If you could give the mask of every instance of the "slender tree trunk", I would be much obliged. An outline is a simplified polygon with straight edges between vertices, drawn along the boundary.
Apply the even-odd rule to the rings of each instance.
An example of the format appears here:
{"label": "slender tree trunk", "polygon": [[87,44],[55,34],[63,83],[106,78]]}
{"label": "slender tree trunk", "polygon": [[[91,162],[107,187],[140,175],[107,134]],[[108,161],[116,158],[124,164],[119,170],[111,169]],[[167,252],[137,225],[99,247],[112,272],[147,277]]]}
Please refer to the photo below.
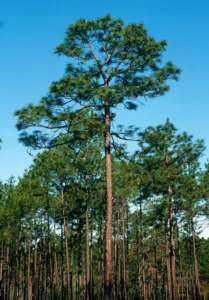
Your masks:
{"label": "slender tree trunk", "polygon": [[104,231],[102,221],[99,227],[98,247],[98,256],[99,260],[98,261],[98,274],[99,276],[98,281],[98,285],[97,296],[98,300],[100,300],[104,298],[104,276],[103,278],[104,272],[104,247],[103,249],[104,241]]}
{"label": "slender tree trunk", "polygon": [[194,264],[195,286],[196,286],[195,291],[196,289],[196,299],[199,300],[200,298],[200,287],[199,274],[197,258],[196,249],[196,241],[195,236],[194,223],[193,218],[191,222],[192,228],[192,232],[193,248]]}
{"label": "slender tree trunk", "polygon": [[36,234],[35,237],[34,246],[34,250],[33,265],[34,265],[33,270],[33,286],[32,288],[33,300],[36,300],[37,298],[37,243]]}
{"label": "slender tree trunk", "polygon": [[40,288],[42,280],[41,282],[41,270],[42,266],[41,263],[41,259],[42,255],[41,254],[41,249],[40,251],[39,257],[39,261],[38,266],[39,264],[38,271],[38,281],[37,296],[37,300],[40,300],[40,289],[42,288]]}
{"label": "slender tree trunk", "polygon": [[119,294],[120,296],[119,289],[119,274],[118,270],[119,260],[119,249],[118,245],[119,227],[119,212],[117,212],[117,217],[115,217],[114,235],[114,279],[115,283],[114,295],[115,299],[119,299]]}
{"label": "slender tree trunk", "polygon": [[26,241],[25,239],[24,246],[24,299],[28,299],[26,298],[27,296],[27,287],[26,282],[27,278],[26,274],[27,276],[27,248]]}
{"label": "slender tree trunk", "polygon": [[0,251],[0,299],[3,299],[3,242],[2,240]]}
{"label": "slender tree trunk", "polygon": [[142,264],[142,284],[143,282],[142,287],[142,299],[145,299],[143,300],[147,299],[146,290],[146,281],[145,266],[145,260],[144,255],[144,251],[143,249]]}
{"label": "slender tree trunk", "polygon": [[188,278],[189,280],[189,276],[187,273],[186,280],[186,299],[189,300],[189,285],[188,280],[189,282]]}
{"label": "slender tree trunk", "polygon": [[108,102],[109,101],[106,101],[105,106],[105,124],[106,128],[105,137],[105,152],[106,174],[106,237],[105,242],[106,246],[105,248],[106,252],[105,269],[105,298],[111,300],[112,298],[112,180],[111,157],[111,144],[110,121],[110,108]]}
{"label": "slender tree trunk", "polygon": [[[176,256],[175,249],[174,232],[173,213],[172,194],[172,188],[170,184],[168,187],[168,207],[169,231],[169,249],[170,267],[171,269],[170,270],[171,286],[169,286],[169,295],[171,291],[171,296],[170,295],[168,296],[172,298],[168,298],[173,300],[177,299],[177,295],[176,276]],[[167,154],[166,156],[166,167],[168,167],[169,162],[169,158]]]}
{"label": "slender tree trunk", "polygon": [[166,224],[165,228],[166,232],[166,254],[167,270],[167,298],[168,300],[172,300],[172,287],[171,274],[171,270],[170,253],[170,249],[169,245],[170,245],[169,241],[168,230],[167,220],[166,219]]}
{"label": "slender tree trunk", "polygon": [[177,235],[178,249],[178,253],[179,267],[180,275],[181,289],[181,293],[183,296],[184,292],[184,286],[183,273],[182,266],[181,251],[180,243],[179,228],[178,224],[176,224],[177,231]]}
{"label": "slender tree trunk", "polygon": [[122,252],[123,258],[123,299],[127,299],[127,288],[126,271],[126,243],[125,238],[126,240],[125,233],[125,204],[123,199],[123,205],[122,222],[122,233],[123,241],[122,248],[123,254]]}
{"label": "slender tree trunk", "polygon": [[31,240],[29,240],[28,243],[28,254],[27,269],[27,288],[28,300],[31,300],[32,298],[32,287],[31,276],[30,272],[31,256]]}
{"label": "slender tree trunk", "polygon": [[90,295],[91,299],[94,299],[94,279],[93,264],[93,229],[91,229],[91,239],[90,254]]}
{"label": "slender tree trunk", "polygon": [[[170,202],[169,207],[169,236],[167,232],[166,235],[166,241],[167,257],[167,265],[168,285],[168,299],[174,300],[177,299],[176,279],[176,263],[175,248],[174,235],[173,216],[172,204]],[[167,230],[167,225],[166,228]]]}
{"label": "slender tree trunk", "polygon": [[[177,295],[176,280],[176,259],[175,248],[174,233],[173,214],[173,212],[172,201],[170,196],[169,205],[169,217],[170,235],[170,256],[171,274],[172,293],[172,298],[173,300],[177,299]],[[171,196],[172,190],[171,191],[171,187],[169,187],[169,195]]]}
{"label": "slender tree trunk", "polygon": [[64,192],[62,188],[61,192],[62,210],[63,218],[64,234],[65,246],[66,264],[66,269],[67,287],[67,300],[70,300],[71,293],[70,290],[70,272],[69,259],[68,242],[68,232],[66,216],[65,212],[64,201]]}
{"label": "slender tree trunk", "polygon": [[79,300],[81,299],[82,291],[82,257],[83,259],[82,252],[82,230],[83,226],[82,221],[80,216],[79,220],[78,231],[78,251],[77,268],[77,273],[78,291],[77,295],[78,299]]}
{"label": "slender tree trunk", "polygon": [[[14,278],[14,292],[13,299],[15,300],[17,299],[18,291],[18,272],[19,268],[18,255],[18,245],[19,247],[18,242],[19,242],[17,238],[15,245],[15,263]],[[1,256],[0,254],[0,258],[1,260]],[[1,300],[1,296],[0,294],[0,298]]]}
{"label": "slender tree trunk", "polygon": [[63,239],[64,234],[63,232],[64,230],[63,225],[62,223],[61,230],[61,265],[60,269],[61,275],[61,283],[60,287],[61,291],[60,290],[61,294],[61,300],[65,300],[64,285],[64,237]]}
{"label": "slender tree trunk", "polygon": [[91,299],[90,292],[90,259],[89,242],[89,224],[88,211],[88,207],[86,207],[86,300],[87,300]]}
{"label": "slender tree trunk", "polygon": [[157,244],[156,237],[156,233],[154,232],[155,243],[154,247],[155,257],[155,270],[156,268],[155,273],[155,291],[154,296],[155,294],[155,300],[159,299],[158,298],[158,276],[157,261]]}
{"label": "slender tree trunk", "polygon": [[70,289],[71,299],[75,299],[73,297],[73,253],[74,255],[73,251],[73,247],[71,251],[70,262],[71,267],[70,270]]}
{"label": "slender tree trunk", "polygon": [[141,292],[142,296],[142,299],[145,300],[147,296],[146,293],[146,285],[145,262],[145,257],[144,240],[143,223],[142,217],[143,217],[142,199],[140,199],[140,235],[141,253],[142,253],[141,258],[141,262],[142,268],[141,266],[142,272],[141,279],[142,283],[141,288],[142,288]]}
{"label": "slender tree trunk", "polygon": [[[127,204],[126,211],[126,231],[127,235],[126,242],[126,290],[127,300],[129,299],[129,284],[128,286],[129,278],[129,213],[128,206]],[[127,203],[127,200],[126,201]]]}
{"label": "slender tree trunk", "polygon": [[47,261],[47,254],[46,237],[44,232],[43,243],[43,252],[44,262],[42,271],[43,273],[42,272],[43,280],[43,290],[44,288],[43,295],[43,299],[45,300],[49,300],[47,299],[48,295],[48,291],[47,278],[47,268],[48,270]]}
{"label": "slender tree trunk", "polygon": [[191,299],[195,299],[195,288],[193,272],[193,258],[192,251],[193,253],[192,248],[192,237],[190,237],[190,232],[191,234],[192,230],[193,229],[189,228],[188,233],[188,240],[189,256],[190,266],[189,270],[189,274],[188,279],[189,277],[188,284],[188,288],[191,293],[192,297]]}
{"label": "slender tree trunk", "polygon": [[52,275],[53,277],[52,262],[51,248],[50,241],[51,240],[50,233],[50,204],[49,200],[48,193],[46,194],[47,206],[47,236],[46,253],[46,260],[47,266],[46,264],[47,284],[47,300],[48,300],[49,296],[51,300],[53,300],[53,280]]}
{"label": "slender tree trunk", "polygon": [[142,274],[142,259],[143,255],[142,242],[143,237],[142,228],[142,213],[141,211],[142,207],[141,202],[141,198],[140,200],[140,207],[138,211],[137,209],[137,224],[136,239],[137,245],[138,263],[138,295],[139,299],[142,299],[143,295],[143,291]]}
{"label": "slender tree trunk", "polygon": [[10,260],[11,262],[11,249],[12,251],[11,247],[10,240],[7,246],[7,300],[10,300],[11,288],[11,265]]}
{"label": "slender tree trunk", "polygon": [[88,189],[88,177],[89,176],[85,175],[86,193],[86,298],[84,299],[89,300],[91,299],[90,290],[90,257],[89,240],[89,213],[88,204],[89,200]]}
{"label": "slender tree trunk", "polygon": [[114,242],[114,268],[113,266],[114,272],[114,281],[113,294],[113,298],[116,299],[117,299],[117,246],[116,229],[116,219],[113,226],[113,230]]}
{"label": "slender tree trunk", "polygon": [[[164,300],[167,298],[166,295],[166,289],[165,285],[166,287],[165,280],[165,263],[163,257],[161,259],[161,264],[162,280],[161,294],[161,298]],[[167,263],[167,260],[166,261]]]}
{"label": "slender tree trunk", "polygon": [[55,238],[56,236],[56,223],[54,220],[54,239],[53,256],[53,293],[54,297],[53,300],[56,300],[57,296],[57,289],[58,273],[57,256],[57,248],[56,250],[57,244],[55,243],[57,243]]}

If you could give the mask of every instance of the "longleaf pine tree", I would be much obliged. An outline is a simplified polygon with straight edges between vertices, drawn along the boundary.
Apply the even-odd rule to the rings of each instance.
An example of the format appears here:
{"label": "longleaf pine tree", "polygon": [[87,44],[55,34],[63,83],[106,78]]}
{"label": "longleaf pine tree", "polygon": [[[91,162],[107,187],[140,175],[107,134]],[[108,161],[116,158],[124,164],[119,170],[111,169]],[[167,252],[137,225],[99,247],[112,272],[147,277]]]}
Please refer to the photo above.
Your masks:
{"label": "longleaf pine tree", "polygon": [[[144,186],[144,190],[151,196],[156,195],[160,201],[160,205],[164,210],[164,220],[166,231],[167,273],[167,280],[168,290],[167,295],[169,300],[177,299],[176,263],[175,229],[175,213],[182,209],[182,204],[179,209],[179,201],[180,195],[185,193],[186,189],[185,187],[189,186],[189,171],[197,165],[198,165],[198,160],[201,156],[204,150],[204,144],[203,140],[193,141],[193,137],[187,133],[177,134],[177,129],[168,119],[164,125],[159,125],[156,127],[149,126],[145,131],[140,134],[139,147],[140,147],[139,156],[139,161],[143,171],[142,186]],[[189,204],[196,199],[191,187],[187,192],[190,196]],[[201,190],[198,194],[203,193]],[[187,214],[189,210],[187,206]],[[157,214],[159,217],[159,209]]]}
{"label": "longleaf pine tree", "polygon": [[[56,49],[57,54],[64,55],[69,59],[64,76],[58,81],[52,83],[49,94],[40,101],[38,105],[30,105],[16,112],[18,119],[17,127],[22,133],[19,139],[28,146],[36,148],[57,146],[56,136],[60,131],[69,136],[68,143],[71,139],[84,138],[88,131],[94,134],[99,132],[104,135],[104,139],[106,170],[106,232],[105,295],[106,299],[111,299],[112,289],[112,261],[111,257],[112,239],[112,182],[111,159],[111,140],[112,136],[124,137],[123,132],[116,133],[112,131],[112,124],[116,116],[115,110],[121,104],[130,110],[136,109],[138,104],[144,99],[153,98],[165,94],[169,89],[167,79],[177,80],[181,71],[170,62],[162,63],[162,55],[168,43],[164,40],[158,42],[152,37],[148,36],[147,32],[142,23],[131,24],[125,25],[121,19],[113,19],[109,14],[95,20],[80,19],[68,27],[64,41]],[[82,116],[85,110],[89,112],[89,118]]]}

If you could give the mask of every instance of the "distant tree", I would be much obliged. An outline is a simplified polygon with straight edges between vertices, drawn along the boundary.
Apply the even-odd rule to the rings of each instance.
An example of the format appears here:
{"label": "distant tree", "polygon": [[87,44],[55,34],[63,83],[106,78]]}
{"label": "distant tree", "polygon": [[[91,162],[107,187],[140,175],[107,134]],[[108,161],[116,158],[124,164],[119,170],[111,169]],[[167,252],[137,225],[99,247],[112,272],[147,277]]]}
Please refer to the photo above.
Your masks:
{"label": "distant tree", "polygon": [[[106,187],[106,255],[105,288],[106,298],[110,299],[112,292],[112,261],[111,257],[112,231],[112,183],[111,160],[111,137],[126,138],[134,132],[123,130],[114,133],[111,127],[116,115],[115,111],[121,103],[129,110],[134,110],[143,99],[153,98],[165,94],[169,89],[167,80],[172,79],[177,80],[181,71],[170,62],[163,64],[162,55],[168,45],[165,40],[158,42],[153,38],[148,36],[143,24],[139,23],[125,25],[121,19],[114,20],[109,14],[94,21],[82,19],[78,20],[67,28],[66,35],[64,42],[56,48],[56,53],[67,56],[70,61],[66,68],[66,74],[62,79],[52,84],[48,96],[42,99],[38,105],[30,105],[14,113],[18,118],[17,128],[21,131],[20,141],[33,148],[52,147],[57,145],[57,134],[59,130],[68,135],[71,133],[69,140],[85,137],[86,132],[101,133],[105,135]],[[89,118],[83,116],[83,111],[91,109],[94,113]],[[35,128],[35,131],[31,132],[30,128]]]}
{"label": "distant tree", "polygon": [[142,191],[149,197],[157,196],[159,203],[155,208],[158,212],[157,217],[164,221],[166,230],[167,267],[168,285],[168,299],[176,299],[177,295],[176,270],[176,262],[175,231],[175,214],[178,207],[178,200],[180,197],[180,191],[185,190],[184,186],[185,182],[185,177],[188,173],[189,168],[192,164],[196,164],[204,149],[204,145],[202,140],[193,141],[193,137],[186,133],[178,134],[174,125],[167,119],[165,125],[159,125],[156,127],[149,126],[145,131],[140,134],[138,158],[139,162],[143,170],[143,174],[141,178],[141,182],[143,187]]}

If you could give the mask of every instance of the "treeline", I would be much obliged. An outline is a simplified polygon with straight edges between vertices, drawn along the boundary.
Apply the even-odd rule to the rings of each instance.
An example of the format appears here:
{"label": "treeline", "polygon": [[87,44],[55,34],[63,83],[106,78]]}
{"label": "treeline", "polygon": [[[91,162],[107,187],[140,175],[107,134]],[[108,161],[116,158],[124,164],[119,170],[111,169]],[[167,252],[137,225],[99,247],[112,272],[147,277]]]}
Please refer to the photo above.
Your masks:
{"label": "treeline", "polygon": [[[174,289],[175,299],[207,299],[209,291],[208,286],[209,279],[208,264],[209,241],[198,237],[200,226],[208,217],[209,169],[207,164],[203,170],[200,167],[200,159],[203,154],[204,146],[201,140],[194,141],[192,137],[185,133],[179,134],[173,124],[168,119],[165,124],[148,128],[139,134],[138,150],[127,159],[116,156],[123,154],[115,152],[113,159],[113,224],[112,228],[113,290],[112,299],[169,299],[169,289]],[[102,150],[102,139],[95,139],[88,142],[76,142],[60,146],[54,149],[47,150],[37,155],[32,166],[15,185],[13,177],[5,184],[1,184],[1,212],[0,216],[1,236],[1,264],[0,268],[1,288],[1,299],[34,299],[38,300],[53,299],[104,299],[105,241],[105,177],[104,154]]]}

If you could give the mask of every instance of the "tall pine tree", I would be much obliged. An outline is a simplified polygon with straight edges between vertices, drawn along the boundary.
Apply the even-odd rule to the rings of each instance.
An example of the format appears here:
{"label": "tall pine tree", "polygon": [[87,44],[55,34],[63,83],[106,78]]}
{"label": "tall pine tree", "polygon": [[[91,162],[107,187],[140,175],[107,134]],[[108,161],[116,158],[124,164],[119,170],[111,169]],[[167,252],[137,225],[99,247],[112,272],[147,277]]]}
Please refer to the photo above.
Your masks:
{"label": "tall pine tree", "polygon": [[[163,64],[162,55],[166,48],[167,44],[165,40],[157,42],[154,38],[148,36],[147,32],[142,23],[125,25],[121,19],[114,20],[109,14],[96,20],[80,19],[67,28],[66,35],[63,43],[56,48],[56,53],[67,56],[69,63],[67,64],[65,76],[56,82],[52,83],[48,96],[43,98],[38,105],[30,105],[16,112],[18,118],[17,129],[23,131],[19,139],[28,146],[36,148],[57,146],[57,132],[62,131],[65,135],[71,133],[70,139],[85,138],[85,133],[90,132],[95,134],[99,132],[104,135],[104,139],[106,170],[106,255],[105,282],[105,290],[106,298],[111,299],[112,289],[112,207],[112,182],[111,159],[111,137],[116,135],[120,138],[124,138],[124,132],[113,132],[111,125],[116,115],[115,110],[121,103],[128,109],[132,110],[137,108],[137,104],[144,99],[153,98],[165,94],[169,89],[167,80],[172,79],[177,80],[181,71],[170,62]],[[82,112],[89,109],[94,112],[90,114],[90,119],[83,116]],[[31,128],[35,129],[32,133]]]}

